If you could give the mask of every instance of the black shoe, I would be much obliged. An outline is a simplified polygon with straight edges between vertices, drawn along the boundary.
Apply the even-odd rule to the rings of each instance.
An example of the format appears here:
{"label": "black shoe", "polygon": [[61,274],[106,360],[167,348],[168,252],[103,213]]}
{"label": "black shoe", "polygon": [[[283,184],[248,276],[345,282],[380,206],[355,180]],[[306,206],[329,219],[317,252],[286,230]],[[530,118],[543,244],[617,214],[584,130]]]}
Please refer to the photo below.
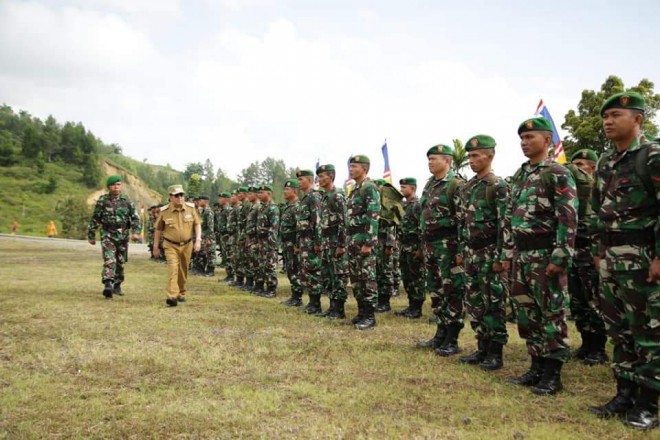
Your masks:
{"label": "black shoe", "polygon": [[253,289],[252,288],[252,293],[256,294],[258,296],[262,296],[263,293],[265,293],[265,289],[264,288],[263,283],[255,283],[255,285]]}
{"label": "black shoe", "polygon": [[544,366],[543,374],[540,381],[536,385],[532,387],[532,392],[537,395],[547,396],[548,395],[553,395],[562,390],[563,386],[561,382],[561,371],[563,364],[563,362],[559,360],[551,358],[545,358],[543,362]]}
{"label": "black shoe", "polygon": [[577,350],[572,353],[572,358],[582,360],[584,360],[587,355],[591,352],[591,333],[585,332],[580,332],[582,341],[581,346]]}
{"label": "black shoe", "polygon": [[351,320],[351,324],[355,325],[362,321],[364,319],[365,315],[365,309],[364,302],[363,300],[359,300],[357,301],[358,307],[358,314],[354,317]]}
{"label": "black shoe", "polygon": [[623,415],[635,405],[638,387],[634,382],[621,378],[617,378],[617,393],[610,401],[603,405],[599,406],[592,406],[588,408],[588,411],[601,418],[609,418]]}
{"label": "black shoe", "polygon": [[518,385],[527,386],[534,386],[538,384],[541,379],[543,372],[543,358],[536,356],[532,356],[531,366],[530,366],[529,370],[522,375],[521,376],[507,379],[507,382]]}
{"label": "black shoe", "polygon": [[410,319],[420,319],[422,316],[422,311],[423,301],[413,301],[410,306],[408,314],[404,317],[406,317]]}
{"label": "black shoe", "polygon": [[345,309],[344,311],[345,305],[344,301],[340,300],[335,300],[334,309],[330,311],[331,312],[326,315],[326,318],[333,320],[341,319],[345,319],[346,318]]}
{"label": "black shoe", "polygon": [[378,304],[376,305],[374,309],[375,313],[384,313],[390,311],[391,311],[390,298],[389,296],[385,296],[384,294],[379,294],[378,299]]}
{"label": "black shoe", "polygon": [[472,365],[479,364],[485,359],[488,352],[488,349],[490,342],[489,340],[483,340],[479,339],[478,342],[477,350],[469,355],[459,357],[459,362],[468,364]]}
{"label": "black shoe", "polygon": [[261,296],[268,299],[276,297],[276,292],[277,286],[269,286],[271,287],[267,287]]}
{"label": "black shoe", "polygon": [[583,363],[590,366],[596,365],[605,364],[609,362],[609,358],[606,352],[605,347],[607,340],[606,334],[596,333],[591,334],[591,341],[590,350],[588,354],[584,357]]}
{"label": "black shoe", "polygon": [[295,294],[293,292],[290,298],[286,300],[281,302],[281,304],[286,306],[293,307],[298,307],[302,306],[302,303],[301,294]]}
{"label": "black shoe", "polygon": [[122,290],[121,287],[121,283],[115,283],[112,291],[113,295],[123,296],[124,295]]}
{"label": "black shoe", "polygon": [[394,313],[395,316],[408,317],[410,312],[410,306],[409,306],[404,309],[396,311]]}
{"label": "black shoe", "polygon": [[460,351],[457,343],[459,334],[462,328],[461,324],[454,323],[449,325],[446,333],[445,339],[440,347],[435,349],[435,353],[440,356],[445,357],[451,356],[456,354]]}
{"label": "black shoe", "polygon": [[416,347],[421,348],[429,348],[434,349],[439,348],[444,340],[447,331],[445,327],[441,325],[437,325],[436,332],[432,338],[428,340],[422,340],[417,342]]}
{"label": "black shoe", "polygon": [[251,291],[254,287],[254,278],[250,277],[247,277],[245,284],[241,287],[242,290],[247,291]]}
{"label": "black shoe", "polygon": [[220,280],[217,281],[221,282],[230,283],[234,281],[235,279],[233,275],[234,274],[227,274],[227,275],[224,279]]}
{"label": "black shoe", "polygon": [[320,295],[309,295],[309,302],[306,308],[304,309],[305,313],[312,315],[321,314],[322,312],[320,297]]}
{"label": "black shoe", "polygon": [[113,295],[113,282],[111,281],[107,281],[104,283],[103,296],[108,299],[111,299]]}
{"label": "black shoe", "polygon": [[178,302],[176,298],[167,298],[166,300],[166,304],[170,307],[176,307],[178,304]]}
{"label": "black shoe", "polygon": [[358,330],[365,330],[373,328],[376,326],[375,309],[371,303],[365,302],[363,308],[364,306],[364,318],[359,322],[355,325]]}
{"label": "black shoe", "polygon": [[236,277],[236,281],[232,283],[232,287],[233,286],[240,288],[244,286],[244,279],[241,277],[237,278]]}
{"label": "black shoe", "polygon": [[628,426],[641,430],[649,430],[659,427],[658,416],[658,400],[659,392],[645,387],[640,387],[639,396],[635,405],[624,414],[623,419],[623,423]]}
{"label": "black shoe", "polygon": [[315,315],[318,317],[320,317],[324,318],[331,314],[336,306],[335,305],[335,300],[331,299],[329,301],[329,307],[323,312]]}
{"label": "black shoe", "polygon": [[480,368],[485,371],[493,371],[501,369],[503,366],[503,357],[502,353],[503,349],[503,345],[498,342],[491,341],[488,349],[488,353],[483,361],[479,365]]}

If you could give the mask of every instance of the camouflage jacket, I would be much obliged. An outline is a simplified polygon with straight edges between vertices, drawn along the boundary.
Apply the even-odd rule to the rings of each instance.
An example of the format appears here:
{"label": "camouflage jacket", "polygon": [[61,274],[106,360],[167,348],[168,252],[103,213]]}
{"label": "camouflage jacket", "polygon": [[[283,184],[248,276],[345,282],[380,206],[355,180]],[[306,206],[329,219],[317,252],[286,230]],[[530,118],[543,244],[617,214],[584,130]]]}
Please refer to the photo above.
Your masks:
{"label": "camouflage jacket", "polygon": [[346,246],[346,196],[334,188],[329,192],[322,193],[321,222],[320,226],[323,246],[335,246],[342,247]]}
{"label": "camouflage jacket", "polygon": [[131,233],[136,234],[141,234],[141,222],[134,205],[127,196],[121,194],[117,197],[112,197],[107,193],[100,196],[95,205],[93,213],[88,226],[88,240],[95,240],[96,230],[100,228],[100,233],[101,239],[108,237],[117,240],[123,240],[127,239]]}
{"label": "camouflage jacket", "polygon": [[[648,268],[652,260],[660,255],[660,223],[659,219],[660,187],[660,144],[653,143],[644,147],[648,149],[648,159],[646,165],[654,194],[650,194],[635,168],[635,157],[641,153],[640,145],[646,140],[642,137],[634,140],[630,147],[620,154],[615,148],[603,154],[599,161],[595,176],[595,184],[592,200],[594,214],[592,221],[594,236],[593,255],[604,257],[609,270],[639,270]],[[610,238],[615,234],[632,243],[632,234],[638,234],[635,244],[627,244],[605,243],[605,237]],[[644,237],[649,237],[645,242]]]}
{"label": "camouflage jacket", "polygon": [[379,223],[378,241],[379,245],[383,246],[387,248],[392,248],[396,246],[397,242],[397,229],[396,225],[391,225],[381,220]]}
{"label": "camouflage jacket", "polygon": [[[550,262],[558,266],[567,267],[573,255],[577,223],[577,198],[575,182],[571,172],[549,157],[537,164],[525,162],[512,178],[510,199],[505,220],[504,259],[512,259],[515,248],[518,252],[518,258],[522,261],[528,261],[550,255]],[[546,186],[542,180],[543,171],[550,173],[555,192],[548,195]]]}
{"label": "camouflage jacket", "polygon": [[509,187],[505,180],[496,176],[492,173],[482,178],[475,176],[470,179],[461,190],[459,216],[459,240],[463,245],[463,250],[479,250],[494,245],[495,253],[489,256],[496,261],[501,261],[505,233],[504,229],[505,223],[501,220],[505,218],[509,197]]}
{"label": "camouflage jacket", "polygon": [[356,184],[347,201],[347,239],[349,244],[362,245],[373,247],[377,245],[381,204],[379,188],[371,180],[367,180]]}
{"label": "camouflage jacket", "polygon": [[272,202],[263,204],[262,203],[257,215],[257,235],[260,241],[264,241],[271,246],[277,246],[280,220],[280,211],[278,206]]}
{"label": "camouflage jacket", "polygon": [[419,249],[421,245],[420,228],[421,206],[419,199],[415,196],[411,201],[404,200],[404,204],[405,214],[398,229],[399,241],[400,241],[402,250],[413,252]]}
{"label": "camouflage jacket", "polygon": [[215,242],[215,222],[214,213],[212,209],[208,207],[205,208],[198,208],[199,215],[201,220],[201,236],[202,240],[208,239]]}
{"label": "camouflage jacket", "polygon": [[229,234],[228,225],[230,216],[232,212],[232,208],[230,204],[226,204],[225,206],[220,207],[217,213],[216,220],[216,231],[220,233],[221,235],[225,235]]}
{"label": "camouflage jacket", "polygon": [[246,198],[244,201],[239,204],[239,212],[237,226],[237,230],[239,237],[244,238],[246,234],[247,222],[248,213],[249,213],[252,207],[252,203]]}
{"label": "camouflage jacket", "polygon": [[[458,230],[457,209],[460,203],[460,189],[464,185],[464,181],[451,170],[447,174],[444,179],[437,179],[431,175],[425,186],[420,200],[421,210],[419,231],[421,236],[424,241],[436,241],[443,238],[449,237],[456,240],[458,235]],[[448,194],[451,185],[456,185],[452,195]],[[455,179],[459,179],[456,184],[451,182]]]}
{"label": "camouflage jacket", "polygon": [[258,200],[251,204],[250,210],[247,214],[245,226],[245,235],[250,238],[255,238],[258,232],[257,229],[257,221],[260,211],[262,207],[262,203]]}
{"label": "camouflage jacket", "polygon": [[297,242],[296,237],[296,226],[297,222],[296,218],[299,207],[299,202],[297,199],[293,202],[287,202],[281,211],[280,222],[280,237],[282,245],[287,248],[295,247]]}
{"label": "camouflage jacket", "polygon": [[296,224],[297,240],[300,244],[302,240],[311,240],[312,243],[320,245],[321,233],[320,224],[321,202],[321,194],[317,191],[311,190],[304,195],[299,204],[296,216]]}

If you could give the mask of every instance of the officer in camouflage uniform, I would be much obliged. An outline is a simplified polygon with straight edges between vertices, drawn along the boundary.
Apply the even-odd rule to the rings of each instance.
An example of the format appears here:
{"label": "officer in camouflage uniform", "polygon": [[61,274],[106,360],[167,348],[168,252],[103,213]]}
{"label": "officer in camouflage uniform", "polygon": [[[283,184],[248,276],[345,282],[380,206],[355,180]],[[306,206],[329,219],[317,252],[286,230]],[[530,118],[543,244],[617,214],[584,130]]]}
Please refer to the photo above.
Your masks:
{"label": "officer in camouflage uniform", "polygon": [[281,211],[280,222],[280,237],[283,255],[284,268],[291,287],[291,297],[281,303],[285,305],[297,307],[302,305],[302,300],[303,288],[300,279],[300,273],[299,254],[295,252],[297,241],[296,234],[297,214],[299,207],[299,202],[297,192],[299,187],[299,183],[297,179],[289,179],[284,184],[284,196],[286,203]]}
{"label": "officer in camouflage uniform", "polygon": [[216,234],[215,227],[215,219],[213,210],[208,206],[209,202],[209,196],[200,194],[198,202],[198,209],[202,223],[201,249],[198,254],[199,268],[200,273],[205,276],[210,277],[215,275]]}
{"label": "officer in camouflage uniform", "polygon": [[550,395],[562,390],[561,367],[570,357],[565,313],[568,306],[567,271],[573,254],[577,222],[577,198],[575,182],[571,172],[548,157],[548,152],[552,144],[552,123],[542,116],[524,121],[518,128],[523,153],[530,159],[512,176],[510,204],[507,209],[505,231],[508,235],[505,239],[503,270],[507,270],[516,250],[512,274],[512,293],[518,312],[517,322],[520,336],[526,340],[528,352],[532,359],[531,368],[520,377],[510,379],[512,383],[532,387],[532,392],[538,395]]}
{"label": "officer in camouflage uniform", "polygon": [[304,194],[300,201],[296,217],[297,223],[296,227],[297,243],[296,251],[300,257],[300,269],[302,286],[309,292],[309,302],[304,311],[309,314],[322,314],[321,303],[322,286],[321,271],[321,230],[320,226],[321,202],[321,194],[313,189],[313,179],[314,173],[310,170],[300,170],[296,174],[300,187]]}
{"label": "officer in camouflage uniform", "polygon": [[330,306],[327,310],[319,315],[331,319],[345,319],[345,304],[347,297],[346,285],[348,280],[348,273],[346,247],[346,199],[343,193],[339,192],[334,184],[335,176],[335,169],[334,165],[329,164],[320,166],[316,171],[319,181],[319,186],[323,189],[322,196],[321,221],[322,274],[323,284],[329,294]]}
{"label": "officer in camouflage uniform", "polygon": [[264,185],[259,188],[258,197],[262,208],[258,211],[257,224],[258,252],[259,263],[258,268],[258,274],[255,278],[256,290],[257,294],[262,297],[271,298],[275,297],[278,284],[277,275],[278,246],[280,215],[280,211],[278,205],[272,202],[272,185]]}
{"label": "officer in camouflage uniform", "polygon": [[226,265],[225,266],[227,275],[223,282],[232,283],[235,279],[234,265],[235,263],[234,250],[236,238],[237,219],[236,217],[238,202],[237,192],[225,193],[230,195],[225,209],[221,213],[225,218],[225,234],[223,238],[225,250]]}
{"label": "officer in camouflage uniform", "polygon": [[422,244],[419,232],[420,228],[421,206],[416,194],[417,180],[411,176],[400,180],[401,193],[405,196],[404,208],[405,212],[399,230],[401,275],[404,288],[408,296],[408,307],[395,313],[395,315],[415,319],[421,318],[423,305],[425,297],[425,277]]}
{"label": "officer in camouflage uniform", "polygon": [[258,187],[250,186],[247,194],[247,198],[250,203],[250,209],[246,214],[245,230],[246,240],[245,244],[246,260],[246,284],[243,290],[258,293],[263,292],[263,286],[258,286],[255,282],[255,278],[259,273],[260,256],[259,255],[259,243],[257,227],[257,221],[262,205],[257,197]]}
{"label": "officer in camouflage uniform", "polygon": [[358,305],[358,314],[350,321],[360,330],[365,330],[376,326],[375,309],[378,299],[375,249],[378,238],[378,230],[381,207],[380,193],[376,185],[371,181],[367,179],[370,163],[369,157],[362,155],[355,155],[350,158],[350,177],[355,181],[355,185],[347,200],[347,244],[349,264],[349,275],[353,289],[353,293]]}
{"label": "officer in camouflage uniform", "polygon": [[92,245],[96,245],[96,230],[100,229],[101,246],[104,263],[102,272],[103,294],[108,299],[112,298],[113,294],[122,295],[121,284],[124,280],[124,267],[128,257],[129,235],[132,231],[131,239],[138,240],[141,232],[141,222],[134,205],[126,196],[121,193],[122,187],[121,175],[112,175],[107,178],[106,183],[108,193],[100,196],[96,203],[92,216],[88,225],[88,242]]}
{"label": "officer in camouflage uniform", "polygon": [[150,256],[150,259],[154,259],[153,255],[154,239],[153,241],[154,235],[154,229],[155,221],[157,217],[156,210],[158,209],[158,205],[152,205],[148,210],[146,222],[146,227],[147,235],[146,239],[149,252]]}
{"label": "officer in camouflage uniform", "polygon": [[626,425],[639,429],[646,430],[658,427],[658,399],[660,388],[660,226],[658,221],[660,197],[660,144],[647,142],[641,132],[646,104],[644,98],[636,92],[624,92],[612,96],[606,100],[601,109],[605,134],[614,146],[601,156],[597,166],[592,203],[595,212],[593,254],[600,271],[600,290],[602,311],[607,330],[614,344],[613,368],[617,383],[617,395],[605,405],[590,408],[601,417],[620,415]]}
{"label": "officer in camouflage uniform", "polygon": [[458,353],[458,337],[463,325],[463,306],[465,287],[463,268],[459,261],[459,251],[457,213],[460,201],[460,188],[466,183],[451,170],[453,148],[440,144],[430,148],[427,152],[429,170],[432,174],[425,186],[421,200],[420,234],[424,242],[425,262],[427,275],[426,288],[431,293],[431,307],[437,318],[437,327],[435,335],[429,340],[418,342],[418,348],[434,348],[436,353],[441,356],[450,356]]}
{"label": "officer in camouflage uniform", "polygon": [[[577,328],[581,335],[582,345],[572,356],[581,360],[588,365],[604,364],[609,360],[605,350],[607,336],[604,323],[601,315],[598,296],[598,273],[593,263],[593,259],[591,255],[591,241],[589,231],[593,215],[590,200],[590,196],[593,183],[593,175],[598,157],[594,151],[589,149],[582,149],[575,152],[570,159],[574,172],[580,172],[590,184],[584,188],[577,187],[579,200],[578,211],[578,223],[575,246],[575,255],[568,273],[568,289],[570,297],[570,309]],[[580,191],[589,192],[586,196],[581,196]]]}
{"label": "officer in camouflage uniform", "polygon": [[459,237],[464,246],[462,257],[466,276],[466,310],[471,319],[470,324],[476,335],[478,349],[472,354],[458,358],[462,363],[479,364],[481,369],[489,371],[501,369],[503,365],[502,350],[508,339],[506,324],[506,293],[500,279],[504,232],[502,226],[508,203],[508,186],[502,178],[495,176],[491,169],[496,143],[492,137],[487,135],[475,135],[465,143],[465,148],[468,154],[470,167],[476,175],[467,182],[462,191],[460,210]]}
{"label": "officer in camouflage uniform", "polygon": [[[396,225],[388,223],[382,216],[379,220],[378,237],[377,245],[375,249],[375,253],[377,264],[377,273],[378,302],[374,312],[378,313],[383,313],[391,310],[390,299],[394,289],[395,281],[393,256],[397,245],[397,232]],[[381,188],[388,182],[383,179],[378,179],[373,182],[378,186],[382,200],[384,196]]]}
{"label": "officer in camouflage uniform", "polygon": [[247,198],[248,187],[242,186],[238,190],[237,194],[239,205],[235,208],[236,222],[236,239],[234,251],[234,260],[235,258],[234,268],[236,280],[232,285],[240,288],[244,286],[244,282],[246,273],[246,248],[245,250],[246,236],[245,232],[247,213],[249,212],[251,204]]}

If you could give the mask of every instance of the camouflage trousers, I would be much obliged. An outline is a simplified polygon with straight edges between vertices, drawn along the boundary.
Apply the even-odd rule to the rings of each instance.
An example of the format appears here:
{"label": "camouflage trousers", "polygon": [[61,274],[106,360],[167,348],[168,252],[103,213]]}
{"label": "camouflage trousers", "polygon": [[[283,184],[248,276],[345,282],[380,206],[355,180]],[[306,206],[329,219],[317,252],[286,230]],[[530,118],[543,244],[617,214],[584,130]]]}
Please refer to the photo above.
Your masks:
{"label": "camouflage trousers", "polygon": [[124,281],[124,270],[125,264],[128,260],[128,244],[129,242],[127,238],[118,240],[107,237],[103,237],[101,240],[101,247],[103,260],[102,279],[102,283],[108,281],[112,281],[115,283],[120,283]]}
{"label": "camouflage trousers", "polygon": [[391,249],[390,253],[388,254],[383,243],[378,243],[374,250],[377,263],[376,270],[376,276],[379,296],[387,297],[391,297],[394,292],[394,274],[393,257],[394,249]]}
{"label": "camouflage trousers", "polygon": [[425,298],[425,285],[424,262],[416,256],[417,248],[406,246],[402,246],[400,254],[401,276],[404,288],[407,293],[409,301],[418,301],[423,302]]}
{"label": "camouflage trousers", "polygon": [[392,257],[393,273],[393,295],[398,295],[401,282],[401,271],[400,267],[401,249],[399,244],[394,248]]}
{"label": "camouflage trousers", "polygon": [[378,293],[376,275],[376,257],[373,248],[370,254],[366,256],[361,254],[361,243],[350,243],[348,247],[349,271],[349,277],[352,285],[353,295],[357,301],[364,301],[376,307],[378,299]]}
{"label": "camouflage trousers", "polygon": [[309,295],[321,295],[323,291],[323,287],[321,275],[322,259],[321,254],[314,249],[314,242],[303,237],[298,244],[299,248],[300,276],[301,283],[304,289],[306,289]]}
{"label": "camouflage trousers", "polygon": [[250,278],[254,278],[260,274],[259,268],[260,264],[260,257],[259,253],[260,247],[258,238],[255,236],[251,236],[246,239],[246,253],[245,258],[246,262],[245,267],[245,271],[246,277]]}
{"label": "camouflage trousers", "polygon": [[302,284],[300,280],[300,273],[299,254],[296,254],[294,250],[294,246],[284,246],[283,253],[284,266],[286,274],[291,286],[292,293],[298,294],[302,294],[303,290]]}
{"label": "camouflage trousers", "polygon": [[580,262],[571,266],[568,273],[568,290],[570,298],[570,307],[571,315],[574,317],[577,330],[582,333],[605,334],[605,325],[600,310],[600,300],[597,292],[598,288],[599,278],[598,273],[594,267],[593,262]]}
{"label": "camouflage trousers", "polygon": [[235,275],[238,279],[246,277],[246,245],[245,243],[246,237],[242,234],[237,237],[235,244],[233,253],[234,259],[232,265],[234,269]]}
{"label": "camouflage trousers", "polygon": [[467,313],[470,317],[470,324],[478,340],[490,340],[505,345],[509,339],[506,326],[506,313],[507,295],[498,273],[492,271],[492,267],[495,245],[484,248],[477,250],[467,250],[465,262],[466,296],[465,304]]}
{"label": "camouflage trousers", "polygon": [[260,240],[258,247],[258,263],[257,274],[255,277],[255,282],[264,283],[267,289],[274,289],[278,286],[277,273],[277,263],[278,259],[277,244],[269,243],[265,240]]}
{"label": "camouflage trousers", "polygon": [[606,327],[614,345],[612,368],[616,376],[633,381],[644,387],[660,391],[660,284],[647,282],[648,270],[611,271],[606,269],[605,262],[601,259],[600,274],[600,290],[602,311]]}
{"label": "camouflage trousers", "polygon": [[452,324],[463,324],[463,305],[465,293],[465,283],[463,267],[457,265],[455,259],[457,252],[457,245],[455,240],[442,239],[434,241],[425,241],[426,288],[429,292],[433,302],[439,305],[433,310],[438,319],[438,323],[444,326]]}
{"label": "camouflage trousers", "polygon": [[551,277],[546,276],[545,270],[550,261],[549,256],[531,259],[527,261],[515,260],[512,272],[512,288],[511,292],[517,312],[517,318],[518,330],[520,337],[526,340],[527,350],[530,355],[556,359],[565,362],[570,359],[570,354],[566,320],[566,310],[568,306],[567,279],[566,273]]}
{"label": "camouflage trousers", "polygon": [[201,248],[197,255],[198,255],[198,269],[205,273],[210,273],[214,272],[215,268],[215,251],[216,247],[214,242],[209,239],[203,239]]}
{"label": "camouflage trousers", "polygon": [[338,246],[329,244],[323,246],[322,257],[322,273],[323,285],[329,296],[329,299],[338,300],[345,303],[347,297],[346,287],[348,279],[348,262],[346,253],[340,256],[334,255]]}
{"label": "camouflage trousers", "polygon": [[225,269],[228,276],[234,275],[233,263],[234,265],[234,246],[235,248],[234,240],[234,236],[229,235],[223,238],[224,242],[224,246],[225,252],[223,257],[223,261],[225,264]]}

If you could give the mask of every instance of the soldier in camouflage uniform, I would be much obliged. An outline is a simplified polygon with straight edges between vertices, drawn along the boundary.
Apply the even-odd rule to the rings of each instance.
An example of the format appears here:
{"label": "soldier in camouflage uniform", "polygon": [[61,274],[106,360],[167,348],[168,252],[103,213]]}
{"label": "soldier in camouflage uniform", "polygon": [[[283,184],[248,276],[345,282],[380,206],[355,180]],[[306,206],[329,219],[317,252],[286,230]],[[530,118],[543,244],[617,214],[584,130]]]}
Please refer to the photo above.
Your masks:
{"label": "soldier in camouflage uniform", "polygon": [[148,209],[145,230],[147,231],[146,238],[148,250],[150,255],[150,259],[154,259],[153,255],[154,239],[154,226],[157,215],[156,211],[159,205],[153,205]]}
{"label": "soldier in camouflage uniform", "polygon": [[[272,185],[264,185],[259,188],[258,197],[262,207],[258,210],[257,224],[258,252],[259,259],[258,274],[255,278],[255,282],[257,286],[256,292],[260,296],[268,298],[275,297],[278,284],[277,275],[278,246],[280,214],[279,207],[272,200]],[[265,288],[261,286],[265,284]]]}
{"label": "soldier in camouflage uniform", "polygon": [[567,271],[574,252],[574,244],[577,225],[577,198],[575,182],[571,172],[547,156],[552,143],[553,124],[542,116],[522,122],[518,129],[523,153],[530,159],[512,176],[510,201],[505,218],[505,238],[503,270],[507,270],[516,250],[512,274],[512,293],[518,312],[517,322],[520,336],[526,340],[527,349],[532,361],[530,369],[520,377],[510,379],[512,383],[532,387],[532,392],[538,395],[550,395],[562,390],[561,375],[562,364],[570,358],[565,312],[568,306]]}
{"label": "soldier in camouflage uniform", "polygon": [[[388,223],[382,216],[382,206],[381,208],[381,217],[379,220],[378,239],[376,248],[374,249],[377,265],[376,273],[378,290],[378,302],[374,312],[379,313],[391,311],[390,300],[394,288],[394,264],[393,257],[394,251],[398,244],[397,239],[396,225]],[[373,181],[379,189],[382,202],[383,196],[382,187],[388,182],[383,179],[377,179]]]}
{"label": "soldier in camouflage uniform", "polygon": [[369,157],[362,155],[355,155],[350,158],[350,176],[355,182],[355,186],[347,201],[347,246],[349,258],[349,275],[353,289],[353,293],[358,305],[358,314],[350,321],[360,330],[365,330],[376,326],[375,309],[378,299],[375,249],[378,238],[378,230],[381,207],[380,193],[376,185],[367,178],[370,165]]}
{"label": "soldier in camouflage uniform", "polygon": [[206,195],[199,195],[198,209],[202,223],[201,249],[198,254],[199,268],[200,273],[204,276],[211,277],[215,275],[216,237],[214,211],[208,206],[210,198]]}
{"label": "soldier in camouflage uniform", "polygon": [[246,267],[245,271],[246,275],[246,284],[243,289],[250,292],[259,293],[263,292],[263,286],[258,286],[255,282],[255,278],[259,273],[260,256],[259,255],[259,244],[257,228],[257,221],[262,205],[257,197],[258,187],[250,186],[247,194],[247,198],[250,204],[250,209],[247,213],[246,217],[245,228],[246,242],[245,240]]}
{"label": "soldier in camouflage uniform", "polygon": [[229,194],[229,202],[221,214],[225,216],[226,220],[225,225],[225,230],[226,234],[224,238],[226,265],[225,267],[227,275],[224,280],[218,280],[228,283],[232,283],[235,279],[234,263],[235,264],[234,250],[236,238],[237,216],[238,197],[235,191]]}
{"label": "soldier in camouflage uniform", "polygon": [[302,300],[303,288],[300,279],[300,273],[299,254],[295,252],[297,241],[296,235],[297,213],[299,206],[299,202],[297,192],[299,187],[299,183],[297,179],[290,179],[285,182],[284,187],[284,196],[286,203],[281,211],[280,222],[280,237],[283,254],[284,269],[289,280],[291,288],[291,297],[281,303],[285,305],[297,307],[302,305]]}
{"label": "soldier in camouflage uniform", "polygon": [[503,365],[502,350],[508,339],[506,324],[506,293],[500,279],[504,232],[502,227],[508,201],[508,186],[502,178],[495,176],[491,169],[496,143],[492,137],[485,135],[476,135],[466,142],[465,148],[468,153],[470,167],[476,175],[463,187],[459,214],[459,238],[464,248],[462,257],[466,276],[466,310],[471,319],[470,324],[476,335],[478,349],[472,354],[458,358],[462,363],[479,364],[481,369],[489,371],[500,369]]}
{"label": "soldier in camouflage uniform", "polygon": [[612,96],[606,100],[601,109],[605,134],[614,146],[602,155],[597,166],[592,202],[594,213],[594,232],[593,255],[600,272],[600,290],[602,311],[607,329],[614,345],[612,366],[617,382],[617,395],[605,405],[590,408],[600,417],[621,416],[625,424],[638,429],[646,430],[658,427],[658,399],[660,388],[660,226],[658,221],[660,197],[660,143],[647,142],[641,132],[646,104],[644,98],[636,92],[624,92]]}
{"label": "soldier in camouflage uniform", "polygon": [[418,342],[418,348],[434,348],[436,353],[441,356],[450,356],[458,353],[458,337],[463,325],[463,306],[465,287],[463,268],[459,261],[459,250],[457,216],[457,211],[460,201],[460,189],[465,182],[451,170],[453,148],[442,144],[430,148],[427,152],[429,171],[433,174],[426,184],[420,201],[422,209],[420,220],[420,234],[424,242],[425,264],[427,274],[426,289],[431,293],[431,307],[437,318],[437,327],[435,335],[429,340]]}
{"label": "soldier in camouflage uniform", "polygon": [[421,206],[416,195],[417,180],[411,176],[400,180],[401,193],[405,196],[404,206],[405,214],[399,229],[400,253],[401,276],[404,288],[408,297],[408,307],[395,313],[395,315],[415,319],[421,318],[423,305],[425,297],[425,277],[422,244],[419,232],[420,228]]}
{"label": "soldier in camouflage uniform", "polygon": [[[578,223],[575,246],[575,255],[568,273],[568,289],[570,297],[570,305],[571,315],[575,320],[576,328],[581,333],[582,345],[572,356],[581,360],[588,365],[604,364],[609,360],[605,350],[607,339],[605,327],[600,311],[598,295],[598,273],[593,263],[593,259],[591,255],[591,241],[589,233],[590,225],[593,215],[590,200],[590,196],[593,185],[593,175],[598,157],[594,150],[582,149],[577,151],[571,156],[570,161],[574,173],[579,172],[584,176],[584,181],[590,184],[584,188],[578,187]],[[586,192],[585,196],[579,193]]]}
{"label": "soldier in camouflage uniform", "polygon": [[88,225],[88,242],[92,245],[96,245],[96,230],[100,229],[101,246],[104,263],[102,272],[103,294],[108,299],[112,298],[113,294],[122,295],[121,284],[124,280],[124,267],[128,257],[128,250],[129,236],[135,240],[139,239],[141,228],[141,222],[134,205],[126,196],[121,193],[122,187],[121,175],[112,175],[107,178],[106,183],[108,193],[100,196],[96,203],[92,216]]}
{"label": "soldier in camouflage uniform", "polygon": [[297,241],[296,251],[300,257],[300,269],[302,286],[309,292],[309,302],[304,311],[309,314],[322,314],[321,303],[322,286],[321,271],[321,230],[320,226],[321,200],[321,194],[313,188],[313,179],[314,173],[310,170],[302,170],[295,173],[304,194],[300,201],[296,217],[297,223],[296,229]]}
{"label": "soldier in camouflage uniform", "polygon": [[235,209],[236,221],[236,237],[234,251],[234,269],[236,280],[231,284],[237,287],[243,287],[246,273],[246,251],[245,247],[246,239],[245,230],[247,214],[249,212],[251,204],[247,198],[248,187],[243,186],[238,188],[237,196],[239,204]]}
{"label": "soldier in camouflage uniform", "polygon": [[215,214],[216,223],[215,227],[216,231],[216,245],[221,258],[221,267],[225,268],[227,274],[227,278],[233,278],[233,271],[228,256],[228,245],[229,235],[227,225],[231,209],[230,200],[231,194],[228,192],[222,192],[219,196],[218,209]]}
{"label": "soldier in camouflage uniform", "polygon": [[319,179],[319,185],[323,190],[322,196],[321,223],[322,279],[329,296],[330,306],[321,316],[331,319],[345,319],[345,304],[347,297],[346,285],[348,280],[348,263],[346,251],[346,199],[343,193],[339,192],[334,184],[335,176],[335,165],[321,165],[316,172]]}

